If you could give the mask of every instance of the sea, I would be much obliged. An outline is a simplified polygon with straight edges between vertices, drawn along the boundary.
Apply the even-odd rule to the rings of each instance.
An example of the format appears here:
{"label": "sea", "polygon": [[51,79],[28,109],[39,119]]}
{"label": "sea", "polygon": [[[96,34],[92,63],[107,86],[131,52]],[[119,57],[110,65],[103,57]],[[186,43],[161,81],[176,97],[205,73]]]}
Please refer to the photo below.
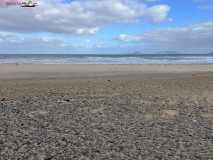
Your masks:
{"label": "sea", "polygon": [[112,54],[105,55],[101,54],[102,55],[94,54],[0,54],[0,64],[61,64],[65,65],[74,64],[125,64],[136,64],[134,65],[141,64],[145,65],[148,64],[213,64],[213,54],[116,54],[118,55]]}

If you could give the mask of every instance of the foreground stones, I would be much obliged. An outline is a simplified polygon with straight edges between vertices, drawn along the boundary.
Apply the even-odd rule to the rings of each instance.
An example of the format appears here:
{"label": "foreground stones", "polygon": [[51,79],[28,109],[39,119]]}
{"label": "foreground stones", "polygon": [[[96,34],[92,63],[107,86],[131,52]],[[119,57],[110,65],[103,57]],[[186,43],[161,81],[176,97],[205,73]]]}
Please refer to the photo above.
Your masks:
{"label": "foreground stones", "polygon": [[[98,100],[96,96],[87,98],[83,96],[84,100],[79,103],[81,96],[75,97],[66,103],[58,103],[55,99],[65,99],[59,94],[56,96],[49,95],[45,100],[41,98],[30,98],[20,99],[21,103],[7,103],[7,108],[1,109],[0,124],[0,155],[1,159],[15,159],[18,157],[21,159],[46,159],[44,160],[69,158],[74,159],[142,159],[212,159],[213,143],[213,121],[210,115],[204,117],[206,110],[213,110],[207,106],[198,107],[196,106],[189,106],[182,103],[174,105],[158,105],[154,103],[146,103],[142,104],[135,101],[131,101],[130,97],[120,97],[120,102],[115,98],[109,98],[106,96],[104,101]],[[50,106],[50,101],[54,102]]]}
{"label": "foreground stones", "polygon": [[39,79],[1,80],[0,86],[1,100],[6,96],[6,100],[0,102],[0,159],[49,159],[53,160],[74,159],[162,159],[213,159],[213,101],[212,97],[213,93],[213,78],[212,73],[196,76],[171,74],[162,76],[158,75],[141,75],[118,77],[85,77],[77,79],[71,77],[67,78]]}

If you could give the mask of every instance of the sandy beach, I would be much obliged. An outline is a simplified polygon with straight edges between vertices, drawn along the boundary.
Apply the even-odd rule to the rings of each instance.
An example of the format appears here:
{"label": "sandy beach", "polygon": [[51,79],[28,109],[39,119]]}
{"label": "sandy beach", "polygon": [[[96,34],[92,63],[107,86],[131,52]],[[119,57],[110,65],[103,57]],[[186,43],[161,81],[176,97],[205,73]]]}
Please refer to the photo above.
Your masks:
{"label": "sandy beach", "polygon": [[0,159],[59,159],[141,159],[213,159],[213,65],[26,65],[22,65],[5,64],[0,66]]}

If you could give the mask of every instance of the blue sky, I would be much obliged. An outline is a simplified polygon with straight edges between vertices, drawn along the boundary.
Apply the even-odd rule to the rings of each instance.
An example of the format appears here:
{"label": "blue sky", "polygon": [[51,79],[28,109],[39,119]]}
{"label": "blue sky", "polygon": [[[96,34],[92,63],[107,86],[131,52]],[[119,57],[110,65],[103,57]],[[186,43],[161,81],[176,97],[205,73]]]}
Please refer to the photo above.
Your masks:
{"label": "blue sky", "polygon": [[[25,54],[29,53],[40,54],[51,54],[49,53],[58,54],[116,54],[137,52],[146,53],[150,53],[170,51],[175,51],[181,53],[206,53],[213,52],[213,0],[74,0],[70,1],[66,0],[34,0],[39,5],[34,8],[24,8],[17,6],[0,6],[0,45],[1,49],[0,54],[10,54],[20,53]],[[1,3],[9,1],[7,0],[1,0]]]}

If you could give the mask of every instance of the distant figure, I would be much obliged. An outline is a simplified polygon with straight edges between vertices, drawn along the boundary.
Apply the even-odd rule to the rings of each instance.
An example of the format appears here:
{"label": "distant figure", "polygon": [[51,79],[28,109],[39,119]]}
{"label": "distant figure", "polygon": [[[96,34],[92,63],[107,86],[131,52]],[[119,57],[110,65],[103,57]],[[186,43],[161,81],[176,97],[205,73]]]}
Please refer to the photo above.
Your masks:
{"label": "distant figure", "polygon": [[20,63],[16,62],[16,66],[19,66],[19,64]]}

